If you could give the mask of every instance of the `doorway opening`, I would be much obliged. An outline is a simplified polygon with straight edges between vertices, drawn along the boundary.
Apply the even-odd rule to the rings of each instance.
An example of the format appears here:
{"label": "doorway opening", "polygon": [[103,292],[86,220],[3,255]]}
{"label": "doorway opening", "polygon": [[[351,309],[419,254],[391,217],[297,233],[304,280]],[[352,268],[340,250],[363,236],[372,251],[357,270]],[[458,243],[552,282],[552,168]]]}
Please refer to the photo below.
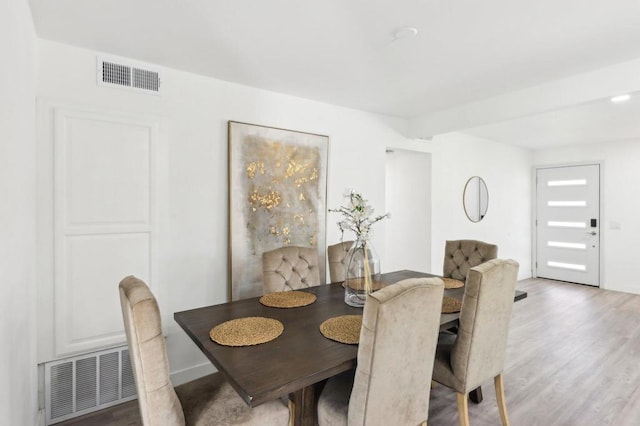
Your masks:
{"label": "doorway opening", "polygon": [[397,149],[387,149],[386,160],[386,181],[385,196],[386,202],[385,211],[391,212],[391,217],[386,224],[386,231],[385,248],[386,258],[383,265],[385,271],[405,269],[426,272],[431,271],[431,154],[422,152]]}

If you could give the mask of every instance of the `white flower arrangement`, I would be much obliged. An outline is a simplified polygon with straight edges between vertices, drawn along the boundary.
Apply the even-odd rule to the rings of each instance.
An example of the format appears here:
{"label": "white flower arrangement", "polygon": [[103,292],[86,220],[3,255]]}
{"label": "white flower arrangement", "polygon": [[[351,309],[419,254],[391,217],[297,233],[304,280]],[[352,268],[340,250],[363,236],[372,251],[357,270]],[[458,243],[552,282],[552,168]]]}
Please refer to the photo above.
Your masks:
{"label": "white flower arrangement", "polygon": [[382,215],[374,216],[374,210],[366,199],[359,193],[352,190],[344,195],[350,199],[348,205],[340,207],[336,209],[329,209],[329,212],[334,212],[342,214],[343,219],[337,223],[342,234],[341,241],[345,230],[349,230],[353,232],[359,240],[368,240],[371,235],[371,229],[372,225],[381,220],[390,217],[390,213],[386,213]]}
{"label": "white flower arrangement", "polygon": [[[350,230],[356,235],[357,240],[353,249],[360,250],[364,258],[364,266],[363,277],[355,278],[355,281],[363,281],[363,287],[366,294],[371,293],[373,286],[371,266],[369,260],[369,254],[368,241],[371,236],[372,231],[371,226],[381,220],[389,217],[389,212],[375,217],[374,210],[370,205],[368,200],[364,199],[360,193],[351,190],[343,195],[349,198],[349,204],[335,209],[329,209],[330,212],[340,213],[343,217],[341,221],[337,222],[339,228],[341,232],[341,242],[343,239],[345,230]],[[347,281],[345,291],[348,291],[352,285]]]}

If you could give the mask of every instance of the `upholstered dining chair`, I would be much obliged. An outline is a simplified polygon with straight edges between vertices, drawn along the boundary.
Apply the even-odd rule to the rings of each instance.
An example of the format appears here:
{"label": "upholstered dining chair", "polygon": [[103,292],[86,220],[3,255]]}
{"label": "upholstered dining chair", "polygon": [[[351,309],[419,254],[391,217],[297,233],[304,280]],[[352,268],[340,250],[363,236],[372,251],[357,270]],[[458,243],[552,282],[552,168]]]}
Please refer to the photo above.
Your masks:
{"label": "upholstered dining chair", "polygon": [[497,245],[475,240],[448,240],[445,244],[445,252],[443,266],[443,277],[446,278],[445,283],[445,287],[462,287],[466,279],[469,269],[485,262],[489,260],[497,258],[498,250]]}
{"label": "upholstered dining chair", "polygon": [[248,407],[231,386],[217,373],[201,385],[192,387],[180,386],[177,393],[170,380],[168,358],[161,323],[161,318],[157,301],[145,283],[134,276],[128,276],[120,282],[119,289],[123,318],[135,380],[142,423],[146,426],[219,425],[287,425],[289,421],[289,409],[279,400],[263,404],[254,408]]}
{"label": "upholstered dining chair", "polygon": [[318,254],[316,248],[293,246],[286,246],[262,253],[263,287],[264,293],[278,292],[303,289],[321,284],[319,268]]}
{"label": "upholstered dining chair", "polygon": [[488,379],[494,379],[496,395],[501,419],[504,426],[509,425],[505,400],[503,380],[503,369],[519,265],[514,260],[494,259],[470,269],[467,276],[457,334],[441,333],[439,337],[433,374],[433,380],[454,390],[457,395],[459,422],[461,426],[469,426],[468,401],[467,394]]}
{"label": "upholstered dining chair", "polygon": [[354,242],[355,241],[345,241],[337,244],[328,246],[327,250],[328,264],[329,264],[330,280],[332,283],[345,281],[347,264],[348,260],[347,255]]}
{"label": "upholstered dining chair", "polygon": [[433,360],[438,334],[443,293],[443,284],[440,278],[406,279],[369,295],[364,308],[355,374],[351,371],[329,379],[319,398],[318,407],[318,421],[320,426],[331,425],[361,426],[366,425],[426,425],[428,410]]}

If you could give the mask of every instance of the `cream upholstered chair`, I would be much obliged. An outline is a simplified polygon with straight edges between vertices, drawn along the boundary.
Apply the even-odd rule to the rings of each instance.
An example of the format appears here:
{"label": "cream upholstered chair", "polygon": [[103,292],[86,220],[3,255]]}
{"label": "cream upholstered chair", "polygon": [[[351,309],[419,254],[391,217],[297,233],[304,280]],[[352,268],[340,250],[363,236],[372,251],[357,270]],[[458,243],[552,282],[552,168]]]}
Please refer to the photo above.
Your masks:
{"label": "cream upholstered chair", "polygon": [[303,289],[321,284],[320,279],[318,256],[316,248],[293,246],[285,246],[280,248],[262,253],[263,281],[263,287],[264,293],[278,292]]}
{"label": "cream upholstered chair", "polygon": [[457,287],[462,287],[466,279],[469,269],[485,262],[489,260],[497,258],[498,250],[497,245],[475,240],[453,240],[445,242],[445,252],[443,266],[443,277],[459,281],[462,283]]}
{"label": "cream upholstered chair", "polygon": [[191,388],[189,393],[186,392],[187,387],[181,387],[185,390],[177,394],[170,381],[168,360],[158,304],[152,293],[143,281],[133,276],[129,276],[120,281],[119,288],[123,318],[137,390],[139,407],[143,424],[147,426],[208,425],[287,425],[289,420],[289,409],[279,401],[273,401],[254,408],[247,406],[230,385],[217,373],[211,376],[211,380],[205,381],[198,387]]}
{"label": "cream upholstered chair", "polygon": [[355,372],[344,373],[329,380],[320,396],[318,404],[318,420],[320,426],[329,425],[333,426],[342,425],[358,426],[369,425],[411,425],[426,424],[434,356],[440,321],[441,307],[444,287],[440,278],[405,279],[369,295],[365,304]]}
{"label": "cream upholstered chair", "polygon": [[467,393],[493,377],[502,424],[509,425],[505,400],[502,375],[519,265],[514,260],[494,259],[470,269],[467,278],[457,334],[440,333],[433,373],[433,380],[456,391],[460,425],[469,425]]}
{"label": "cream upholstered chair", "polygon": [[346,271],[348,259],[347,258],[347,254],[355,241],[345,241],[328,247],[327,252],[330,276],[330,279],[332,283],[345,281],[346,277]]}

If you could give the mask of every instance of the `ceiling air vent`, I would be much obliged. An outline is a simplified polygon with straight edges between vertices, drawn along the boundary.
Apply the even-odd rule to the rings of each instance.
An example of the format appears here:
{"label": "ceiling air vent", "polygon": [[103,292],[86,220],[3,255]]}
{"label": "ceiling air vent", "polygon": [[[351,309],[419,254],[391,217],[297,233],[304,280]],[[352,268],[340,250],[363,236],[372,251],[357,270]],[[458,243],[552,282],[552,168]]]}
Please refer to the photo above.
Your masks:
{"label": "ceiling air vent", "polygon": [[97,64],[97,79],[98,85],[112,87],[127,88],[138,92],[158,95],[160,92],[161,76],[159,70],[145,64],[135,63],[128,61],[116,60],[109,58],[102,58],[98,57]]}

